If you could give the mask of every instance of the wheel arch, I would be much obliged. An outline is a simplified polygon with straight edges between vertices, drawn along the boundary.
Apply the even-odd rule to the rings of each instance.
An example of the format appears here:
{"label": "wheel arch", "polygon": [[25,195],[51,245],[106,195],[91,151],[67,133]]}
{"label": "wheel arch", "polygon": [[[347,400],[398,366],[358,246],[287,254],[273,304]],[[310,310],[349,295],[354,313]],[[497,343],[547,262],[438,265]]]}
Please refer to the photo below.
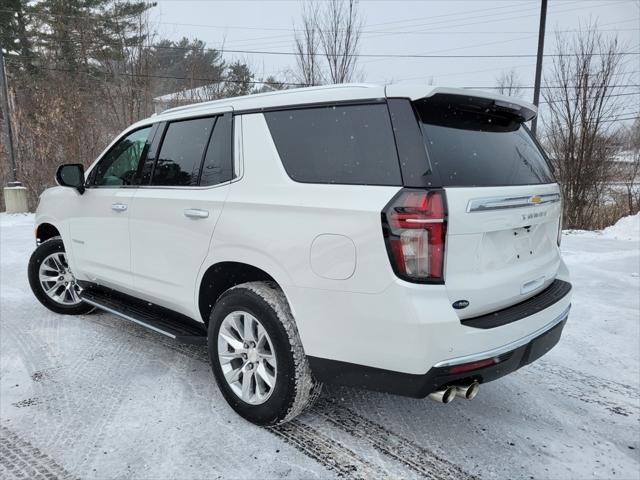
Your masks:
{"label": "wheel arch", "polygon": [[51,223],[45,221],[37,225],[35,231],[35,235],[37,244],[40,244],[52,238],[57,236],[61,236],[61,232],[56,226]]}
{"label": "wheel arch", "polygon": [[242,283],[258,281],[273,282],[284,292],[282,284],[275,275],[273,275],[263,268],[246,262],[229,260],[225,260],[210,265],[204,272],[200,281],[197,293],[197,304],[199,313],[205,325],[208,325],[209,317],[210,313],[218,299],[226,290]]}

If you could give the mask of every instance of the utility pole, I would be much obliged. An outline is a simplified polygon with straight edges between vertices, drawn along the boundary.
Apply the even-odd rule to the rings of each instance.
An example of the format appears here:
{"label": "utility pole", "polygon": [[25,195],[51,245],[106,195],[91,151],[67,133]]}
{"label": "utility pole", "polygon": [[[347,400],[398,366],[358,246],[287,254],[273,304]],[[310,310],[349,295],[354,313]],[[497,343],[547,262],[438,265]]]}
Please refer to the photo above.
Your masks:
{"label": "utility pole", "polygon": [[6,139],[7,153],[10,163],[10,180],[4,190],[5,209],[7,213],[20,213],[28,211],[27,193],[26,188],[22,186],[21,182],[17,181],[15,157],[11,124],[11,118],[9,108],[9,93],[6,76],[4,58],[4,54],[0,46],[0,96],[2,97],[0,104],[4,120],[4,131]]}
{"label": "utility pole", "polygon": [[[547,5],[547,0],[541,0],[541,7],[539,31],[537,57],[534,88],[534,94],[533,103],[537,106],[539,106],[539,101],[541,81],[543,58],[546,21]],[[538,117],[533,118],[531,130],[534,136],[536,136],[537,128],[537,121]]]}
{"label": "utility pole", "polygon": [[8,87],[6,78],[4,58],[4,54],[0,46],[0,84],[2,100],[1,105],[4,122],[4,130],[6,141],[8,155],[10,163],[10,186],[16,186],[16,168],[12,136],[11,119],[9,110],[8,93]]}

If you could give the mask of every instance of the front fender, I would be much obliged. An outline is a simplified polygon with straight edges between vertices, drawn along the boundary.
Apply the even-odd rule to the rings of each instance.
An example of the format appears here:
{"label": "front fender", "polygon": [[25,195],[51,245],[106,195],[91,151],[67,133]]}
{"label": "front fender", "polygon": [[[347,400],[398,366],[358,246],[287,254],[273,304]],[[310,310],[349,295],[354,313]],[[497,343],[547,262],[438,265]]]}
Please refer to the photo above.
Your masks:
{"label": "front fender", "polygon": [[36,229],[43,224],[49,224],[53,226],[60,232],[71,269],[75,271],[75,260],[74,260],[69,227],[69,204],[78,193],[70,188],[57,186],[45,190],[40,196],[35,215],[34,229]]}

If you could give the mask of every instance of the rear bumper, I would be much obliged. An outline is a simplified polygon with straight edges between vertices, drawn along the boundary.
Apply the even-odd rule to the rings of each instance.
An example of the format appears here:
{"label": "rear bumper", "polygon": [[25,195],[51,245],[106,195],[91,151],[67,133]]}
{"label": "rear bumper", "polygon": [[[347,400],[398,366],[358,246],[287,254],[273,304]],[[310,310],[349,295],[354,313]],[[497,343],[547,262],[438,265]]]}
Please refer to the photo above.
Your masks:
{"label": "rear bumper", "polygon": [[[420,377],[441,362],[501,348],[541,330],[563,314],[571,302],[571,290],[553,303],[529,305],[533,300],[526,300],[526,309],[519,304],[491,315],[499,320],[498,325],[482,328],[465,325],[452,305],[446,285],[419,285],[396,279],[383,291],[372,293],[361,293],[290,286],[284,289],[292,309],[307,356],[363,366]],[[566,267],[562,261],[556,278],[565,282],[571,281]],[[509,322],[501,321],[508,315]],[[519,313],[515,318],[511,313]]]}
{"label": "rear bumper", "polygon": [[542,311],[558,302],[570,293],[572,287],[569,282],[558,279],[556,279],[545,289],[527,300],[514,305],[492,313],[461,320],[462,324],[469,327],[485,329],[490,329],[506,325],[510,323],[518,321],[532,315],[534,313]]}
{"label": "rear bumper", "polygon": [[[309,356],[310,365],[314,375],[320,382],[351,386],[422,399],[430,393],[452,384],[466,384],[475,381],[485,383],[507,375],[536,360],[545,354],[558,343],[569,314],[570,305],[561,314],[546,325],[532,333],[502,346],[489,350],[446,360],[435,364],[426,374],[416,375]],[[477,364],[487,364],[491,364],[470,370],[459,371]]]}

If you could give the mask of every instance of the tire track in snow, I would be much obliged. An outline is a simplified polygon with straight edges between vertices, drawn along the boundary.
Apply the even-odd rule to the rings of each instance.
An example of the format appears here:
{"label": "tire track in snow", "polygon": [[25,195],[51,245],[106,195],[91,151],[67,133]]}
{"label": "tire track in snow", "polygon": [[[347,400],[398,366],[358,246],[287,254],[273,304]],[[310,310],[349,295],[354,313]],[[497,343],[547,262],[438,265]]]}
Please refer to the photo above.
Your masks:
{"label": "tire track in snow", "polygon": [[464,471],[459,467],[431,451],[348,409],[337,404],[334,400],[322,398],[313,406],[313,411],[321,416],[340,429],[357,438],[364,440],[379,452],[386,456],[390,457],[419,474],[435,480],[446,480],[477,479],[477,477]]}
{"label": "tire track in snow", "polygon": [[57,479],[62,480],[71,480],[76,478],[63,467],[54,460],[27,441],[23,440],[19,436],[3,426],[0,429],[0,476],[7,479],[16,478],[27,478],[37,480]]}
{"label": "tire track in snow", "polygon": [[[371,463],[346,446],[336,441],[314,428],[295,419],[285,424],[265,429],[301,452],[341,478],[352,479],[388,478],[390,474],[385,470]],[[150,337],[154,338],[164,346],[187,357],[204,362],[209,365],[208,356],[206,352],[206,347],[202,347],[184,344],[150,333]]]}
{"label": "tire track in snow", "polygon": [[[549,384],[545,387],[551,391],[558,391],[563,395],[585,403],[599,405],[614,414],[623,416],[640,415],[640,391],[632,386],[609,380],[566,367],[562,367],[543,362],[538,362],[531,365],[531,369],[524,370],[524,375],[531,375],[550,374],[558,377],[565,382]],[[616,401],[612,396],[621,400]],[[603,395],[604,391],[609,395]]]}
{"label": "tire track in snow", "polygon": [[[385,470],[371,463],[346,446],[332,439],[323,433],[297,419],[295,419],[285,424],[265,429],[278,437],[308,457],[314,460],[328,470],[336,473],[338,477],[350,479],[389,478],[390,474]],[[154,339],[165,347],[195,360],[201,361],[209,365],[206,347],[183,344],[163,337],[136,326],[135,330],[142,330],[144,335]]]}
{"label": "tire track in snow", "polygon": [[598,390],[605,389],[612,393],[617,394],[624,392],[635,398],[640,397],[640,389],[633,386],[595,376],[567,367],[554,365],[545,361],[539,361],[531,364],[535,369],[540,370],[546,373],[551,373],[568,381],[579,382],[582,384]]}
{"label": "tire track in snow", "polygon": [[[57,413],[72,419],[72,410],[63,408],[69,405],[70,399],[68,389],[64,387],[53,393],[47,382],[36,380],[44,370],[59,369],[59,364],[53,361],[52,342],[38,338],[37,333],[24,324],[15,325],[5,322],[3,331],[7,335],[12,345],[18,349],[18,355],[30,375],[35,396],[31,398],[38,401],[36,405],[41,404],[52,418],[56,418]],[[66,431],[70,426],[68,421],[64,422],[57,422],[57,427],[54,432],[47,432],[39,431],[39,436],[45,445],[57,443],[66,437]],[[55,400],[55,405],[49,401],[51,397]],[[48,321],[45,327],[50,327]]]}
{"label": "tire track in snow", "polygon": [[[99,331],[93,331],[81,344],[75,343],[73,354],[68,356],[64,366],[56,370],[56,374],[42,384],[48,387],[47,405],[59,412],[60,422],[50,442],[55,445],[64,445],[68,448],[73,448],[75,454],[72,469],[82,477],[87,475],[94,464],[100,457],[95,454],[98,445],[104,446],[130,388],[130,377],[125,377],[119,382],[102,382],[101,378],[112,378],[122,374],[123,366],[130,366],[129,371],[131,375],[139,368],[144,351],[139,344],[133,341],[125,341],[109,342],[106,354],[114,360],[99,362],[102,355],[101,346],[106,337]],[[80,316],[83,321],[92,320],[102,312]],[[61,339],[57,338],[55,342],[46,338],[48,344],[62,345]],[[98,412],[90,417],[78,415],[78,412]],[[59,338],[61,332],[59,322],[56,322],[55,334]],[[79,441],[76,434],[77,429],[83,431],[83,439]],[[69,385],[82,385],[82,388],[68,388]],[[83,429],[89,422],[92,429]]]}
{"label": "tire track in snow", "polygon": [[[193,345],[183,344],[138,325],[111,314],[98,310],[87,319],[107,329],[115,330],[114,340],[119,340],[110,343],[117,343],[117,350],[109,353],[117,360],[108,362],[107,370],[119,371],[124,367],[128,368],[132,377],[144,363],[151,364],[157,361],[156,355],[148,356],[147,343],[157,346],[165,347],[181,354],[188,359],[202,361],[208,363],[208,356],[205,347]],[[128,395],[130,384],[126,382],[118,384],[119,388],[109,387],[109,396],[111,408],[105,411],[110,415],[102,414],[99,429],[92,437],[100,445],[104,444],[109,436],[107,430],[113,427],[116,415],[122,406],[122,402]],[[214,455],[217,466],[223,465],[231,470],[238,471],[240,476],[248,474],[244,469],[245,463],[234,457],[222,453]],[[133,362],[121,361],[135,358],[135,356],[141,357]],[[99,381],[99,377],[95,377],[95,381]],[[210,380],[215,381],[212,375]],[[104,337],[100,336],[101,342]]]}
{"label": "tire track in snow", "polygon": [[[422,476],[438,480],[449,480],[476,479],[479,478],[466,472],[459,467],[427,449],[348,409],[337,404],[332,400],[321,397],[309,411],[326,419],[334,427],[355,438],[363,440],[382,455],[401,464]],[[288,423],[266,429],[341,478],[378,478],[389,477],[390,473],[373,464],[351,449],[298,419],[295,419]],[[136,334],[155,340],[169,349],[189,357],[209,364],[206,347],[182,344],[153,333],[134,325],[130,326]]]}
{"label": "tire track in snow", "polygon": [[336,473],[338,477],[350,479],[362,479],[385,478],[389,477],[389,472],[374,465],[361,457],[352,450],[322,433],[312,427],[295,419],[282,425],[267,429],[298,450],[319,463],[329,470]]}

